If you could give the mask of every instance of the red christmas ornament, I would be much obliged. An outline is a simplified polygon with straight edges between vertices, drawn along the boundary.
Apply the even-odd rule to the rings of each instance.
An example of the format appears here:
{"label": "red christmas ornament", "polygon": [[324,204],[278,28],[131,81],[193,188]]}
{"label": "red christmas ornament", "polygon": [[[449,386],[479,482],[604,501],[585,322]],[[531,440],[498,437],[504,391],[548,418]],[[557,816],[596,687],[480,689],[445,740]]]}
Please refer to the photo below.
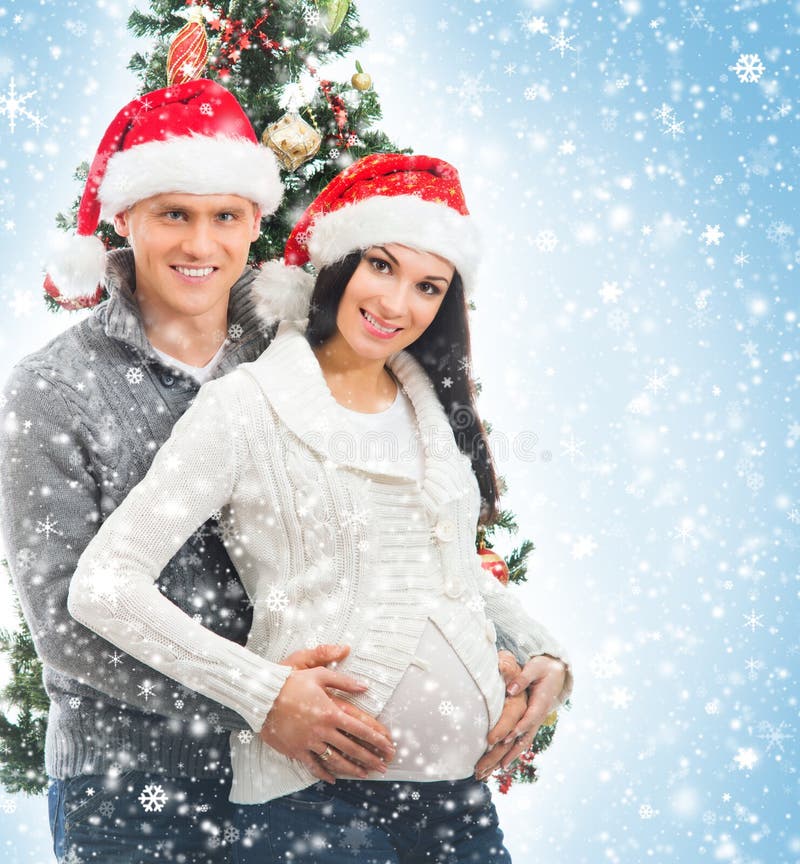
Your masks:
{"label": "red christmas ornament", "polygon": [[481,541],[478,551],[479,556],[481,556],[481,566],[497,578],[503,585],[507,585],[509,581],[509,570],[505,561],[490,549]]}
{"label": "red christmas ornament", "polygon": [[170,45],[167,58],[167,70],[168,86],[174,86],[203,77],[208,56],[208,45],[202,12],[198,9],[190,14],[189,20],[174,37]]}

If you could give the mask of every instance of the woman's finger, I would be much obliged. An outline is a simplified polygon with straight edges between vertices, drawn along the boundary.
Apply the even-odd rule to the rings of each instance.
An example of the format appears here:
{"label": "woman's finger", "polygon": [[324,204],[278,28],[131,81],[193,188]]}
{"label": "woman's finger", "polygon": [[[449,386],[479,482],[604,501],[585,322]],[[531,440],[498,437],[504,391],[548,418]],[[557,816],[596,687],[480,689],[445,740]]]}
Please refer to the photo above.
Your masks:
{"label": "woman's finger", "polygon": [[354,739],[334,729],[327,741],[345,757],[369,770],[385,773],[385,764],[381,758]]}
{"label": "woman's finger", "polygon": [[538,731],[538,726],[535,729],[525,735],[515,743],[501,761],[501,767],[505,770],[509,768],[516,759],[531,748],[535,736]]}

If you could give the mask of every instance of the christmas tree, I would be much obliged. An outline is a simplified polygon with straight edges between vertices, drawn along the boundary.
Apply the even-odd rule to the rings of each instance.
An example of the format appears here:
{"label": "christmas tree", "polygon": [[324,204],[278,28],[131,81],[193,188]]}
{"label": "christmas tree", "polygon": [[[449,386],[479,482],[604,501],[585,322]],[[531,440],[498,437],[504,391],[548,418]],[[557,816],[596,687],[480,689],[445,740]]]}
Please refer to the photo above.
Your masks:
{"label": "christmas tree", "polygon": [[[319,74],[325,63],[346,55],[365,42],[369,33],[360,25],[356,8],[349,0],[322,0],[301,3],[285,0],[256,5],[239,0],[200,0],[187,6],[186,0],[152,0],[150,12],[133,11],[127,25],[136,36],[154,39],[152,51],[134,54],[128,66],[140,77],[142,93],[202,75],[219,81],[239,99],[265,144],[273,149],[284,170],[285,195],[279,211],[266,223],[250,254],[254,265],[280,256],[292,227],[311,200],[347,165],[369,153],[398,151],[398,147],[373,125],[381,118],[380,104],[369,76],[355,60],[353,78],[344,82],[330,81]],[[0,634],[0,652],[9,658],[13,679],[2,695],[6,709],[0,712],[0,780],[9,791],[43,791],[43,741],[48,700],[41,683],[41,666],[22,615],[17,632]],[[479,533],[477,544],[483,565],[504,582],[524,583],[532,542],[525,541],[504,560],[492,552],[492,541],[498,532],[515,533],[518,529],[513,514],[502,510],[494,524]],[[533,782],[537,776],[532,756],[549,746],[556,725],[553,716],[539,731],[530,751],[509,771],[497,774],[501,791],[507,791],[513,781]],[[102,223],[98,232],[109,249],[125,245],[110,226]],[[56,217],[61,228],[71,231],[75,228],[78,199],[70,215]],[[79,166],[75,176],[83,185],[89,165]],[[53,310],[61,308],[49,294],[46,300]]]}

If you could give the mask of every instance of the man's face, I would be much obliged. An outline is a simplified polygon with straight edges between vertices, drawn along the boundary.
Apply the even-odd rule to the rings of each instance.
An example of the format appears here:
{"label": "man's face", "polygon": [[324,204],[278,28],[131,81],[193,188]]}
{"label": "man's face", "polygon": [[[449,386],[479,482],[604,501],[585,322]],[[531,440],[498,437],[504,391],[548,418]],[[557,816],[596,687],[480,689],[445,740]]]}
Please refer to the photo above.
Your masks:
{"label": "man's face", "polygon": [[114,218],[116,233],[126,238],[134,253],[137,297],[150,314],[172,317],[176,315],[194,317],[226,310],[231,288],[245,267],[250,245],[258,236],[260,228],[260,212],[254,203],[238,195],[197,195],[181,193],[164,193],[144,199]]}

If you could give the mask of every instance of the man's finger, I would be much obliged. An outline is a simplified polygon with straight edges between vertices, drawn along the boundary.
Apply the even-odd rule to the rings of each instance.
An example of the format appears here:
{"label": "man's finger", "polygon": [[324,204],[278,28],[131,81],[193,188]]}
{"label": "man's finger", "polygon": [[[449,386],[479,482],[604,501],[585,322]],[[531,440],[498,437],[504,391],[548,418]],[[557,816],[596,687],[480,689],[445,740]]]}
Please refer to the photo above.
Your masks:
{"label": "man's finger", "polygon": [[333,775],[324,768],[322,763],[314,756],[309,753],[306,757],[300,760],[313,775],[324,782],[334,784],[336,779]]}
{"label": "man's finger", "polygon": [[506,698],[499,720],[490,731],[486,741],[490,747],[507,738],[525,715],[527,708],[527,693],[524,691],[516,696]]}

